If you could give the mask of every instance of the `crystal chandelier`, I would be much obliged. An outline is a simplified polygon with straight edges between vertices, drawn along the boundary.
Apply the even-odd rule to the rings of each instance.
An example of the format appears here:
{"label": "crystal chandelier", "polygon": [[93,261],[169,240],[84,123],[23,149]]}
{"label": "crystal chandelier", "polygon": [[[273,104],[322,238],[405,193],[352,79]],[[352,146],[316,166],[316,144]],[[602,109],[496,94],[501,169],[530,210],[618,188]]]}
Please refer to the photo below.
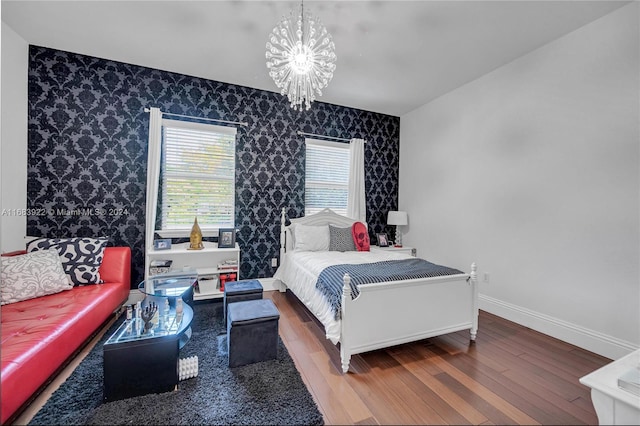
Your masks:
{"label": "crystal chandelier", "polygon": [[336,61],[335,46],[330,35],[319,19],[305,12],[303,3],[301,3],[299,14],[292,10],[289,17],[284,17],[274,28],[270,35],[270,41],[266,43],[266,64],[269,69],[269,74],[280,89],[282,95],[287,95],[292,108],[302,111],[303,103],[308,111],[317,94],[322,97],[322,89],[327,86],[328,82],[332,79]]}

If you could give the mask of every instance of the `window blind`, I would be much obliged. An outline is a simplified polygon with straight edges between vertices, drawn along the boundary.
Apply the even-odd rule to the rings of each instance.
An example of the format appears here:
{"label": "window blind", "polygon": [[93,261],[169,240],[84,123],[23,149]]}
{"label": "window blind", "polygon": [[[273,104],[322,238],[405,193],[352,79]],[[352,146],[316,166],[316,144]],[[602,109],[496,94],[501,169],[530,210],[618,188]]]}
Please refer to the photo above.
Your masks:
{"label": "window blind", "polygon": [[234,226],[235,212],[235,142],[236,128],[164,119],[163,124],[163,137],[161,171],[161,230],[190,230],[196,216],[201,229],[215,229]]}
{"label": "window blind", "polygon": [[341,215],[346,215],[347,211],[350,153],[349,144],[310,139],[305,139],[306,147],[305,182],[305,215],[315,214],[325,208],[329,208]]}

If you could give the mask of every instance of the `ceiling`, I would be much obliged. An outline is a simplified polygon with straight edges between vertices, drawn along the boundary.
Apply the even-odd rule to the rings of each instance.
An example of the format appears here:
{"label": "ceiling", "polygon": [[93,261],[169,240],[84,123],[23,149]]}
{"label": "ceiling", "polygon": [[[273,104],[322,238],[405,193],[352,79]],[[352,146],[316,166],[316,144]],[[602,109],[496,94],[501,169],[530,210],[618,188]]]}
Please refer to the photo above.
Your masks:
{"label": "ceiling", "polygon": [[[613,1],[305,1],[305,10],[319,16],[335,40],[337,59],[335,76],[318,100],[370,111],[400,116],[628,3]],[[27,1],[2,0],[1,9],[2,20],[30,44],[68,51],[276,92],[277,88],[269,76],[265,63],[265,43],[270,32],[277,22],[299,3],[286,1]]]}

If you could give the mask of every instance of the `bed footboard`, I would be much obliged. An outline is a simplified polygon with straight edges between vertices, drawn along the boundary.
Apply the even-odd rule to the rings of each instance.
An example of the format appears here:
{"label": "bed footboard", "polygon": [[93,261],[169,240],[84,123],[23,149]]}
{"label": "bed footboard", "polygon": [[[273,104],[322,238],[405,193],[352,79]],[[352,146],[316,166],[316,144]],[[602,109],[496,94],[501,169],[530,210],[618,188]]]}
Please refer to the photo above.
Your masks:
{"label": "bed footboard", "polygon": [[475,341],[478,326],[477,281],[477,268],[475,262],[471,267],[471,273],[429,278],[373,284],[359,287],[360,293],[356,299],[351,299],[350,277],[347,273],[343,278],[343,287],[341,313],[341,332],[340,345],[342,369],[345,374],[349,368],[351,356],[360,353],[445,334],[466,329],[470,329],[470,339]]}

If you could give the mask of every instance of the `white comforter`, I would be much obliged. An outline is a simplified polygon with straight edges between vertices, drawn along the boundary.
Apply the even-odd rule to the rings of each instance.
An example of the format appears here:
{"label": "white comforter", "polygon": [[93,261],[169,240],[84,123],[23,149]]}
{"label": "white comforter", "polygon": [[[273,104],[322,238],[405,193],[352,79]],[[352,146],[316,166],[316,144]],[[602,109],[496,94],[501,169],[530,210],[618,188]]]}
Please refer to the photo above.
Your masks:
{"label": "white comforter", "polygon": [[412,258],[408,254],[374,249],[368,252],[351,251],[347,252],[325,251],[292,251],[286,254],[274,276],[283,283],[296,295],[324,326],[326,337],[336,344],[340,339],[340,320],[335,319],[331,307],[324,297],[315,287],[320,272],[329,266],[340,264],[359,264],[406,258]]}

